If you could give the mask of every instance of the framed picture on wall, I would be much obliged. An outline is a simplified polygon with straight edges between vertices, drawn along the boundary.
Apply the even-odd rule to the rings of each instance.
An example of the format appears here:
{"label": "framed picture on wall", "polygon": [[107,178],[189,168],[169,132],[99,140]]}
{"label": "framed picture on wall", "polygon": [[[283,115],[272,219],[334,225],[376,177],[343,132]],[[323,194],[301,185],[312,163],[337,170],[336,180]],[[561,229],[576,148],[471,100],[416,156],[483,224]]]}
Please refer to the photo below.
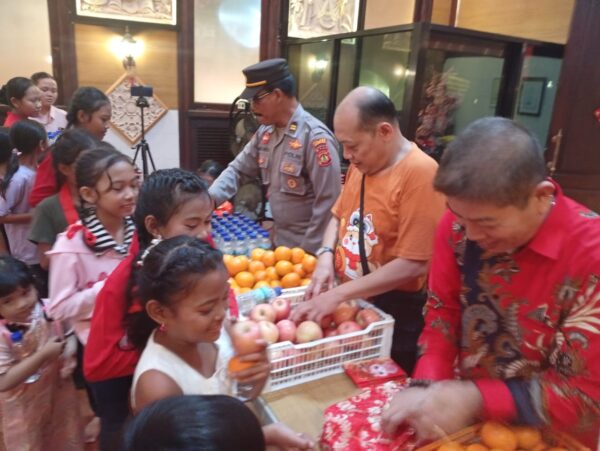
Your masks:
{"label": "framed picture on wall", "polygon": [[84,17],[140,22],[167,25],[176,25],[177,19],[176,8],[177,0],[137,0],[133,1],[129,0],[75,0],[76,8],[76,15]]}
{"label": "framed picture on wall", "polygon": [[520,92],[519,96],[517,113],[524,115],[539,116],[541,112],[545,88],[547,81],[546,77],[522,77]]}

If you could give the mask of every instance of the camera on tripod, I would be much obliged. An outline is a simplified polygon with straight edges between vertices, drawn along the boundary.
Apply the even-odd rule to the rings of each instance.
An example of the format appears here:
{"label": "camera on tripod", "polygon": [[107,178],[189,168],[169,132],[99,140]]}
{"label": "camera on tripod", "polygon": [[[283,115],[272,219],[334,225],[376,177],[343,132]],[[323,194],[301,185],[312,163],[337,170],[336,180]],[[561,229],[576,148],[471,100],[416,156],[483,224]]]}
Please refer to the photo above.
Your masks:
{"label": "camera on tripod", "polygon": [[131,86],[130,92],[132,97],[139,97],[136,101],[136,106],[140,107],[145,108],[149,107],[148,101],[146,97],[153,97],[153,86]]}
{"label": "camera on tripod", "polygon": [[141,156],[142,164],[142,171],[145,178],[149,175],[149,162],[154,172],[156,170],[149,146],[145,138],[144,115],[144,108],[149,108],[149,103],[147,97],[153,97],[153,88],[150,86],[131,86],[130,92],[132,97],[137,97],[135,104],[140,108],[141,130],[141,140],[135,147],[135,154],[133,159],[134,165],[139,155]]}

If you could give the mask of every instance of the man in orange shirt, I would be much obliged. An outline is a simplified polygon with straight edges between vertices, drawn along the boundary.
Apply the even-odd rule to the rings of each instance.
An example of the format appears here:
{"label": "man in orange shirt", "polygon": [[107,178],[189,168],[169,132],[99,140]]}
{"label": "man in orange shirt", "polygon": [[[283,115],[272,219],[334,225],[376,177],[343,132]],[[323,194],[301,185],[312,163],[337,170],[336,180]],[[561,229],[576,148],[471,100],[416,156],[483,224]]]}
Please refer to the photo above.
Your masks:
{"label": "man in orange shirt", "polygon": [[[416,343],[423,326],[422,310],[426,296],[424,290],[435,228],[444,210],[444,197],[433,190],[433,180],[438,164],[402,135],[393,102],[377,89],[360,87],[352,91],[340,104],[336,111],[334,125],[336,138],[343,146],[343,155],[351,164],[343,190],[332,209],[333,217],[328,224],[321,247],[317,252],[318,264],[307,292],[308,301],[296,307],[293,319],[307,318],[319,321],[343,301],[359,298],[370,299],[377,306],[395,317],[392,357],[410,375],[416,359]],[[334,278],[336,272],[344,283],[334,288]]]}

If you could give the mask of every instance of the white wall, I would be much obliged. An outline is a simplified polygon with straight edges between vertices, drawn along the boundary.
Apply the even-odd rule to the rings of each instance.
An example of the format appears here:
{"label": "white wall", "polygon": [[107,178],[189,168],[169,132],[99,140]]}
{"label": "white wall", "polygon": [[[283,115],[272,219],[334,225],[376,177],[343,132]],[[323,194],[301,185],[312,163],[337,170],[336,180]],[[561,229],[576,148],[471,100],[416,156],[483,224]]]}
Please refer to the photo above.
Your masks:
{"label": "white wall", "polygon": [[11,78],[15,76],[29,77],[35,72],[41,71],[52,72],[52,65],[47,0],[0,0],[0,29],[2,33],[2,39],[0,39],[0,84],[4,84]]}
{"label": "white wall", "polygon": [[[178,110],[169,110],[165,116],[146,134],[146,139],[149,145],[150,151],[157,169],[164,169],[168,168],[179,167],[179,137]],[[105,138],[106,141],[113,145],[119,150],[133,158],[135,151],[128,143],[112,130],[109,130]],[[138,159],[137,165],[142,168],[141,155]]]}

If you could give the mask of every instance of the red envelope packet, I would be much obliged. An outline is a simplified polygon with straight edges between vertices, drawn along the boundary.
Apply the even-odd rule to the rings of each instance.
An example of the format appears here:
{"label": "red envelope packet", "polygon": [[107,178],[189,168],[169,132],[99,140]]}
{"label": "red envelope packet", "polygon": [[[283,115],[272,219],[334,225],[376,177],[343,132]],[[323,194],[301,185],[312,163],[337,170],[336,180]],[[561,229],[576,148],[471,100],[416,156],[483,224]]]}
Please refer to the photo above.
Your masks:
{"label": "red envelope packet", "polygon": [[374,385],[393,380],[404,381],[407,376],[403,369],[390,358],[378,358],[356,362],[347,362],[342,365],[346,373],[358,387],[363,388]]}
{"label": "red envelope packet", "polygon": [[391,399],[397,392],[406,387],[393,381],[390,381],[379,385],[367,388],[361,393],[327,408],[324,413],[324,424],[320,442],[323,451],[411,451],[416,449],[416,439],[413,432],[406,427],[400,427],[394,436],[387,436],[381,429],[381,415]]}

